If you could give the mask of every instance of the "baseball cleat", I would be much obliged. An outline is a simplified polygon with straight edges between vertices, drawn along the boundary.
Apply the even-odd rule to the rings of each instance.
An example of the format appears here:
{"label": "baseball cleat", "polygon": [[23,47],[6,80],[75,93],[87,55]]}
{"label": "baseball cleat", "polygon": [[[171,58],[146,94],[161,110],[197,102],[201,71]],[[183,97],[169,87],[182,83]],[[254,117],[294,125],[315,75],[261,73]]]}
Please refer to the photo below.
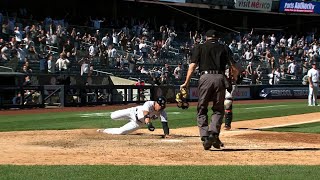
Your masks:
{"label": "baseball cleat", "polygon": [[225,125],[224,128],[224,130],[231,130],[231,126]]}

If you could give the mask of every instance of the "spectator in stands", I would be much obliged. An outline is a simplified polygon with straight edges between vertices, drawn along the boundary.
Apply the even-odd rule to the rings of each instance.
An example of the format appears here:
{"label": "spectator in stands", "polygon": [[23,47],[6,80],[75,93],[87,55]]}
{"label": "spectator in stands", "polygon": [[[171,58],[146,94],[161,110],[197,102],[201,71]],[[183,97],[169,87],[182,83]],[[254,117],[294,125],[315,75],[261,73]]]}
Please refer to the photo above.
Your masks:
{"label": "spectator in stands", "polygon": [[131,54],[127,53],[126,56],[125,56],[129,64],[129,72],[130,74],[134,72],[135,67],[136,63],[136,59]]}
{"label": "spectator in stands", "polygon": [[71,55],[75,55],[76,50],[74,46],[74,44],[72,44],[70,39],[67,39],[66,43],[63,45],[63,51],[65,54],[70,53]]}
{"label": "spectator in stands", "polygon": [[175,78],[175,80],[181,80],[182,78],[182,71],[183,71],[182,67],[182,63],[179,63],[178,65],[174,70],[173,74]]}
{"label": "spectator in stands", "polygon": [[19,91],[16,96],[13,97],[12,101],[13,105],[21,105],[21,101],[22,99],[21,94]]}
{"label": "spectator in stands", "polygon": [[119,47],[119,39],[120,35],[122,32],[123,31],[117,32],[116,31],[114,28],[112,31],[112,42],[114,47]]}
{"label": "spectator in stands", "polygon": [[149,73],[145,68],[144,66],[141,66],[140,73],[143,74],[148,74]]}
{"label": "spectator in stands", "polygon": [[101,42],[102,36],[100,32],[100,30],[96,30],[95,34],[93,35],[98,46],[99,44],[100,46]]}
{"label": "spectator in stands", "polygon": [[145,41],[145,38],[142,38],[139,44],[139,53],[142,57],[143,58],[142,61],[145,62],[146,62],[146,61],[148,57],[148,53],[147,55],[148,51],[148,46]]}
{"label": "spectator in stands", "polygon": [[10,60],[10,56],[12,48],[11,44],[7,42],[1,49],[1,57],[3,61],[8,61]]}
{"label": "spectator in stands", "polygon": [[270,84],[268,85],[273,85],[274,83],[274,71],[275,71],[273,68],[272,70],[268,75],[269,79],[268,83]]}
{"label": "spectator in stands", "polygon": [[66,54],[64,53],[60,53],[60,58],[56,61],[56,65],[58,69],[58,70],[60,73],[64,72],[68,70],[68,64],[71,62],[66,58]]}
{"label": "spectator in stands", "polygon": [[257,71],[254,70],[251,76],[251,84],[254,84],[252,85],[257,84],[258,84],[258,83],[257,79],[258,81],[259,76],[257,72]]}
{"label": "spectator in stands", "polygon": [[47,38],[46,34],[44,30],[41,30],[40,34],[36,37],[38,37],[39,47],[39,49],[41,53],[46,52],[46,48]]}
{"label": "spectator in stands", "polygon": [[[140,101],[144,101],[145,97],[144,93],[144,89],[143,88],[139,88],[138,91],[140,99]],[[137,86],[145,86],[145,84],[144,80],[142,80],[139,78],[137,82],[134,84]]]}
{"label": "spectator in stands", "polygon": [[246,52],[244,53],[243,58],[248,62],[252,62],[253,60],[253,56],[254,58],[252,50],[248,48]]}
{"label": "spectator in stands", "polygon": [[29,59],[36,60],[38,59],[38,52],[36,50],[35,46],[30,46],[28,50],[28,55]]}
{"label": "spectator in stands", "polygon": [[53,56],[50,52],[47,57],[48,72],[50,74],[54,74],[55,73],[55,69],[56,65],[55,64],[55,59],[54,61]]}
{"label": "spectator in stands", "polygon": [[106,33],[104,37],[102,38],[101,43],[106,47],[107,47],[112,44],[110,43],[112,42],[110,37],[109,34],[110,33]]}
{"label": "spectator in stands", "polygon": [[288,72],[286,72],[292,76],[292,79],[296,79],[296,65],[297,67],[296,62],[294,59],[288,66]]}
{"label": "spectator in stands", "polygon": [[119,39],[120,48],[122,51],[126,51],[127,48],[128,38],[126,34],[122,32],[120,35],[120,41]]}
{"label": "spectator in stands", "polygon": [[83,76],[88,76],[89,70],[89,64],[88,60],[89,62],[88,58],[82,58],[84,59],[80,60],[81,67],[80,71],[80,75]]}
{"label": "spectator in stands", "polygon": [[279,42],[279,53],[280,55],[284,55],[286,52],[286,47],[287,41],[285,37],[286,36],[282,36],[282,37]]}
{"label": "spectator in stands", "polygon": [[253,73],[253,67],[252,62],[249,62],[246,68],[246,72],[245,76],[248,78],[250,78]]}
{"label": "spectator in stands", "polygon": [[280,76],[281,78],[280,70],[281,69],[277,68],[274,70],[273,79],[273,83],[274,85],[278,85],[280,82]]}
{"label": "spectator in stands", "polygon": [[46,53],[42,53],[42,55],[39,55],[39,67],[40,73],[42,73],[47,74],[48,72],[48,68],[47,57]]}
{"label": "spectator in stands", "polygon": [[90,58],[94,58],[97,54],[98,52],[98,48],[96,43],[94,43],[90,45],[89,50],[89,54]]}
{"label": "spectator in stands", "polygon": [[91,19],[91,15],[89,18],[89,19],[92,23],[92,25],[95,30],[99,30],[101,27],[101,22],[102,24],[105,20],[105,18],[104,18],[101,20],[100,21],[98,17],[94,18],[96,19]]}
{"label": "spectator in stands", "polygon": [[275,48],[277,41],[277,37],[276,39],[275,34],[273,34],[271,35],[269,41],[270,39],[270,44],[271,48]]}
{"label": "spectator in stands", "polygon": [[108,56],[108,62],[110,66],[114,68],[116,65],[116,59],[115,59],[117,55],[117,51],[113,45],[109,45],[108,48],[107,52]]}
{"label": "spectator in stands", "polygon": [[303,61],[302,68],[302,74],[304,77],[307,73],[309,68],[308,66],[308,62],[307,61]]}
{"label": "spectator in stands", "polygon": [[27,53],[28,49],[27,51],[25,44],[21,44],[21,41],[17,46],[16,50],[17,50],[19,61],[20,64],[23,64],[25,61],[26,56],[27,58]]}
{"label": "spectator in stands", "polygon": [[20,30],[19,26],[16,26],[14,30],[15,39],[18,43],[22,43],[21,42],[23,38],[24,33]]}
{"label": "spectator in stands", "polygon": [[23,86],[30,86],[31,84],[30,76],[28,75],[26,75],[23,83]]}

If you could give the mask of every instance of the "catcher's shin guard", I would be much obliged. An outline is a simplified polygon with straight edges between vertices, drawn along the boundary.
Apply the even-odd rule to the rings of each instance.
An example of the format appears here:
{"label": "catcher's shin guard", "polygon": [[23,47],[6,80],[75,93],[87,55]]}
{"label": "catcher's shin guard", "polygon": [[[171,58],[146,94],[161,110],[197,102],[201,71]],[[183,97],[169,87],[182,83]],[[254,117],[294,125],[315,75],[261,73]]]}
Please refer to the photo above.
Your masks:
{"label": "catcher's shin guard", "polygon": [[232,105],[230,106],[228,107],[230,108],[226,108],[225,111],[225,125],[226,127],[230,127],[231,128],[232,119],[233,119],[232,109]]}

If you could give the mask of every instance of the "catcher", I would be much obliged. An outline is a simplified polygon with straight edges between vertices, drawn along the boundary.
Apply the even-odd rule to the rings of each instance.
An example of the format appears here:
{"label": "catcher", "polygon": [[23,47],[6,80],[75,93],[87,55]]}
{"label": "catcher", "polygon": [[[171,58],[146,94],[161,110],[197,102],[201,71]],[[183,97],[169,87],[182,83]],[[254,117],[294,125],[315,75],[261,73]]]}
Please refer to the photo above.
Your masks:
{"label": "catcher", "polygon": [[[232,68],[227,68],[225,74],[231,85],[231,89],[227,90],[226,88],[224,105],[225,107],[225,121],[224,130],[229,130],[231,129],[231,125],[233,118],[232,108],[234,97],[234,93],[237,87],[237,84],[240,84],[243,79],[243,73],[244,72],[240,73]],[[240,68],[240,70],[244,70],[242,69]],[[235,77],[236,76],[238,77]]]}

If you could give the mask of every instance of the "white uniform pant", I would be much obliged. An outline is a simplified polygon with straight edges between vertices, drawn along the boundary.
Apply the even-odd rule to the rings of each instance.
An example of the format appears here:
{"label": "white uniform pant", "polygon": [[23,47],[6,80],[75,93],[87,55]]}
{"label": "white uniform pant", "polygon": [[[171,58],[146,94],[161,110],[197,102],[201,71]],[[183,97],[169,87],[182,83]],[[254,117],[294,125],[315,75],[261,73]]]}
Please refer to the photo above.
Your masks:
{"label": "white uniform pant", "polygon": [[138,120],[137,122],[136,116],[137,112],[136,113],[136,108],[129,108],[127,109],[119,110],[111,113],[110,117],[114,120],[129,120],[129,122],[121,127],[119,128],[108,128],[103,130],[103,133],[112,134],[123,135],[128,134],[135,131],[143,126],[142,120]]}
{"label": "white uniform pant", "polygon": [[309,84],[309,89],[308,100],[308,104],[309,106],[313,106],[318,104],[317,102],[318,90],[319,86],[318,88],[318,83],[313,83],[313,87],[312,89],[310,85]]}

